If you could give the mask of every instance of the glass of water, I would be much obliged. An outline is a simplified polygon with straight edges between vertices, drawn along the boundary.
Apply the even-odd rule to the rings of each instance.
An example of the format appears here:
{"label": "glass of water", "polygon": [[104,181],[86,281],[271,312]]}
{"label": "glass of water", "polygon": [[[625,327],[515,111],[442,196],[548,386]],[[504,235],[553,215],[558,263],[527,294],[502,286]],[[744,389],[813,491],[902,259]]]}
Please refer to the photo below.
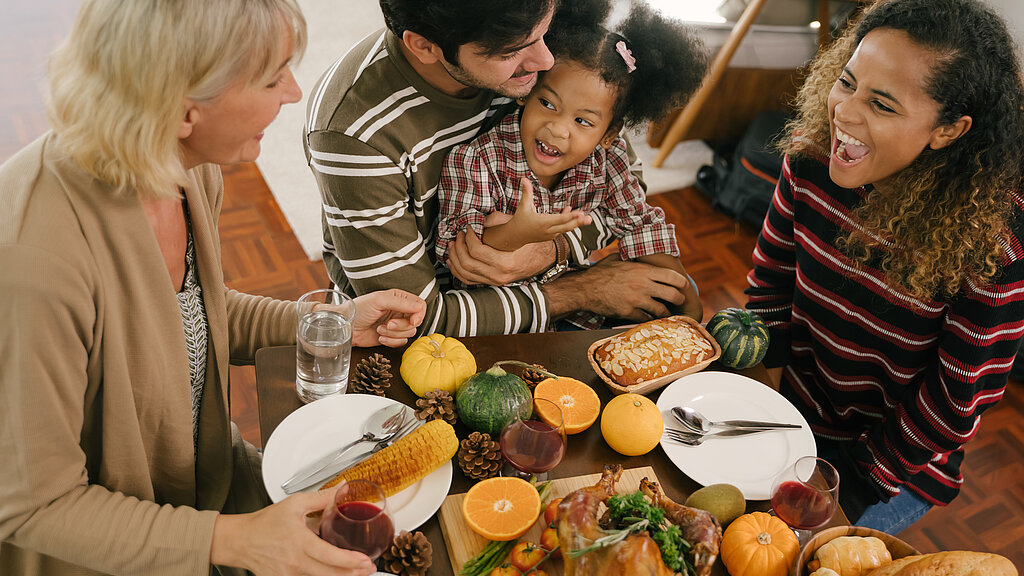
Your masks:
{"label": "glass of water", "polygon": [[347,387],[352,343],[352,325],[355,315],[355,305],[352,299],[341,291],[330,289],[322,289],[309,292],[300,297],[296,304],[298,318],[296,349],[296,389],[301,400],[306,403],[331,395],[344,393]]}

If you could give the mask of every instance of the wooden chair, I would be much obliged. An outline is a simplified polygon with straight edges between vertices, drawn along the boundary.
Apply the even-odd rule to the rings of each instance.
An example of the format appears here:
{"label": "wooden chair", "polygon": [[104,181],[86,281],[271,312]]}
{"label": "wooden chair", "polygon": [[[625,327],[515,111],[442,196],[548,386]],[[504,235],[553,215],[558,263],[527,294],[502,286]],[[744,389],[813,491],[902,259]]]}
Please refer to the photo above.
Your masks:
{"label": "wooden chair", "polygon": [[[715,90],[726,71],[733,56],[755,20],[768,0],[750,0],[722,47],[713,60],[703,83],[688,103],[678,114],[666,130],[653,124],[648,136],[648,143],[653,147],[658,147],[658,151],[652,164],[655,168],[661,167],[675,146],[690,130],[700,115],[702,109]],[[818,13],[818,21],[822,23],[818,30],[818,45],[823,46],[829,42],[829,0],[807,0],[817,1]]]}

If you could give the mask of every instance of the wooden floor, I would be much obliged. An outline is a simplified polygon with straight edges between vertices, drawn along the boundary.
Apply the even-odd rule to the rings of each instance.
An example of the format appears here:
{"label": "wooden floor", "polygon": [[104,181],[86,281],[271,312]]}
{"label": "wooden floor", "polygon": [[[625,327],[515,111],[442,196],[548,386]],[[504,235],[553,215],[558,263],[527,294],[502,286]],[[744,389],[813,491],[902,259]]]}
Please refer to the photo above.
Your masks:
{"label": "wooden floor", "polygon": [[[1002,402],[984,415],[979,434],[968,446],[964,472],[966,487],[952,506],[933,509],[925,518],[900,536],[922,551],[959,550],[990,551],[1006,555],[1024,572],[1024,385],[1012,381]],[[322,264],[308,261],[254,164],[226,169],[226,197],[220,221],[226,282],[231,288],[290,300],[328,282]],[[0,20],[0,76],[6,80],[0,94],[0,163],[47,129],[40,96],[45,58],[70,27],[77,0],[15,0]],[[705,198],[693,188],[652,197],[651,203],[662,207],[677,228],[684,263],[700,286],[706,311],[743,304],[743,292],[756,232],[714,212]],[[232,415],[248,440],[260,444],[253,367],[236,367],[232,369]]]}

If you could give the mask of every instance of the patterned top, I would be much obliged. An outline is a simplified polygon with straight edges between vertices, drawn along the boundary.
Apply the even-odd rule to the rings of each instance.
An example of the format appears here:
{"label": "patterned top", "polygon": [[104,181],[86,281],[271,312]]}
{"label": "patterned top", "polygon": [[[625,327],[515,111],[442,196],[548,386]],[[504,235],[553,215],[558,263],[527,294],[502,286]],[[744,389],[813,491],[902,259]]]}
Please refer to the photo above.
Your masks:
{"label": "patterned top", "polygon": [[191,386],[193,433],[194,445],[198,447],[198,431],[199,413],[206,376],[206,368],[208,357],[208,333],[209,327],[202,296],[202,290],[199,280],[192,230],[187,203],[183,203],[187,225],[186,268],[184,287],[177,295],[183,325],[187,349]]}
{"label": "patterned top", "polygon": [[520,121],[522,109],[504,118],[497,126],[469,143],[453,147],[446,160],[438,189],[440,211],[435,251],[439,261],[446,262],[448,246],[459,232],[471,227],[478,235],[483,234],[485,216],[495,211],[511,214],[516,211],[520,197],[520,179],[527,176],[533,185],[536,208],[539,213],[557,213],[567,206],[594,215],[596,220],[603,220],[618,241],[620,254],[624,261],[654,254],[670,254],[678,258],[679,253],[673,225],[666,223],[663,211],[646,203],[645,194],[636,177],[631,173],[624,138],[618,137],[608,149],[598,145],[592,154],[566,172],[554,190],[548,190],[529,169],[521,138]]}
{"label": "patterned top", "polygon": [[[504,115],[515,103],[487,91],[466,99],[446,95],[425,82],[406,60],[393,33],[381,30],[360,42],[324,74],[308,98],[304,144],[308,161],[321,191],[325,265],[332,281],[352,296],[389,288],[401,288],[418,295],[427,302],[427,316],[419,329],[421,334],[437,332],[453,336],[545,331],[549,322],[546,299],[538,286],[488,287],[465,290],[452,289],[450,272],[435,262],[434,245],[438,211],[437,187],[445,156],[452,146],[470,141]],[[610,234],[600,222],[569,234],[573,262],[583,264],[591,251],[608,243]]]}
{"label": "patterned top", "polygon": [[766,366],[785,366],[780,390],[804,415],[816,435],[839,441],[880,494],[892,497],[905,485],[933,504],[945,505],[955,498],[963,481],[960,471],[965,443],[976,434],[983,411],[1000,401],[1024,326],[1024,219],[1020,218],[1004,239],[1005,252],[997,280],[983,287],[967,283],[955,297],[915,300],[885,285],[884,275],[875,265],[857,265],[836,248],[836,238],[859,226],[851,214],[867,191],[840,188],[830,180],[825,159],[787,158],[753,256],[754,267],[748,277],[748,308],[761,314],[770,328],[771,341]]}

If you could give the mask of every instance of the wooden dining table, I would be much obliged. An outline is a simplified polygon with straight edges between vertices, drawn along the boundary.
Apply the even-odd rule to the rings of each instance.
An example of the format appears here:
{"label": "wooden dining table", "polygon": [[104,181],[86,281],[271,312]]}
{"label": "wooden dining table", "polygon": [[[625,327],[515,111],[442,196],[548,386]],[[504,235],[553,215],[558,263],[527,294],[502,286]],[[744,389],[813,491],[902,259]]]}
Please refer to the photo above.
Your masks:
{"label": "wooden dining table", "polygon": [[[476,358],[478,370],[485,370],[496,361],[515,360],[541,365],[551,372],[587,383],[597,392],[604,406],[613,396],[612,390],[595,374],[587,358],[588,348],[594,342],[622,330],[609,330],[556,332],[459,338]],[[668,496],[679,503],[700,486],[672,463],[660,447],[642,456],[626,457],[612,450],[603,439],[599,425],[595,424],[585,431],[568,437],[566,453],[560,464],[548,474],[551,479],[565,478],[601,472],[605,464],[620,464],[625,468],[651,466]],[[295,389],[295,346],[263,348],[256,355],[256,374],[260,431],[264,447],[281,420],[302,406]],[[414,407],[417,398],[398,374],[404,348],[353,348],[351,366],[378,352],[391,362],[392,383],[387,390],[388,397]],[[449,576],[453,573],[439,521],[435,513],[420,529],[433,545],[433,563],[428,574]],[[735,372],[769,385],[767,369],[760,365],[744,370],[736,370],[714,363],[706,369]],[[449,494],[465,493],[475,483],[455,466]],[[768,501],[747,501],[747,512],[771,509]],[[849,524],[840,509],[826,527]],[[464,438],[470,431],[460,423],[455,427],[459,437]],[[712,574],[728,574],[718,561]],[[648,394],[652,401],[657,402],[661,389]]]}

